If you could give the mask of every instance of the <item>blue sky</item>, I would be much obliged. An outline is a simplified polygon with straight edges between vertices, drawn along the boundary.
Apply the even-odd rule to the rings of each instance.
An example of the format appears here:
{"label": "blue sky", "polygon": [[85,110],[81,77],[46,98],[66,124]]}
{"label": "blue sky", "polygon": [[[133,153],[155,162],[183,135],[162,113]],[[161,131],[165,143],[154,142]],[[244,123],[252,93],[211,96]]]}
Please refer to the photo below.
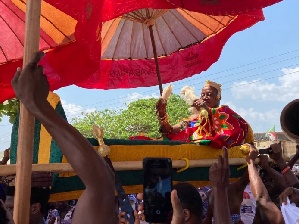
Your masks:
{"label": "blue sky", "polygon": [[[198,96],[204,83],[208,79],[215,81],[222,84],[222,99],[221,104],[228,105],[247,120],[250,124],[255,132],[267,132],[274,124],[277,132],[281,130],[279,121],[280,113],[284,106],[293,99],[299,98],[299,2],[294,0],[283,0],[282,2],[264,9],[265,21],[260,22],[252,27],[236,34],[230,38],[223,49],[220,59],[215,63],[206,71],[187,79],[171,83],[174,87],[173,92],[179,94],[181,88],[186,85],[193,86]],[[125,103],[141,98],[145,98],[154,96],[158,97],[159,91],[157,86],[153,87],[116,90],[88,90],[73,86],[69,86],[61,89],[55,92],[61,97],[64,107],[69,120],[73,117],[80,116],[81,112],[106,109],[115,109],[123,107]],[[10,146],[10,138],[11,126],[6,118],[0,124],[0,152]]]}

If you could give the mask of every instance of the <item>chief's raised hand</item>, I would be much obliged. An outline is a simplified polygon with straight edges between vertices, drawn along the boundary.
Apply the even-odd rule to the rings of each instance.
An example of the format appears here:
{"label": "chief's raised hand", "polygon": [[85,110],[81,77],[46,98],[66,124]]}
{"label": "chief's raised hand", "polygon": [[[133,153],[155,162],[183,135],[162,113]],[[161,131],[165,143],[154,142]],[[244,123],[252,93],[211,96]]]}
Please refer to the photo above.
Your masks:
{"label": "chief's raised hand", "polygon": [[14,76],[11,82],[16,95],[21,101],[27,108],[32,106],[41,105],[46,101],[48,95],[49,89],[49,84],[46,77],[43,73],[43,67],[38,64],[44,55],[44,52],[38,52],[34,54],[33,58],[26,66],[22,71],[19,67],[17,71]]}
{"label": "chief's raised hand", "polygon": [[160,98],[159,99],[156,104],[156,114],[160,117],[161,117],[165,116],[167,112],[166,111],[167,104],[167,100]]}
{"label": "chief's raised hand", "polygon": [[198,110],[200,110],[200,108],[202,108],[209,112],[209,108],[208,107],[203,99],[197,99],[193,101],[192,107],[194,107]]}

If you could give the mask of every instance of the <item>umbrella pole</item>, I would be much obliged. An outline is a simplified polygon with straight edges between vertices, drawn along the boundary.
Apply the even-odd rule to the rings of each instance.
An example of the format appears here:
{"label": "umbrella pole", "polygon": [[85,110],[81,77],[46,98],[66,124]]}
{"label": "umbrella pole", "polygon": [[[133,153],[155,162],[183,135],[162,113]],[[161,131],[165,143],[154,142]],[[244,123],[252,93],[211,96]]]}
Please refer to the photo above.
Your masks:
{"label": "umbrella pole", "polygon": [[153,29],[153,25],[150,25],[149,27],[151,42],[152,43],[153,51],[156,66],[156,70],[159,86],[160,94],[161,96],[163,91],[162,86],[162,82],[160,72],[158,60],[157,56],[155,40],[154,39]]}
{"label": "umbrella pole", "polygon": [[[20,224],[29,223],[30,200],[31,190],[31,175],[32,167],[33,147],[34,125],[34,118],[26,109],[22,103],[20,106],[20,117],[18,135],[18,146],[17,153],[16,174],[15,187],[14,210],[13,217],[16,224]],[[24,47],[23,68],[32,58],[34,53],[39,50],[40,24],[41,4],[41,0],[27,0],[26,9],[25,34]]]}

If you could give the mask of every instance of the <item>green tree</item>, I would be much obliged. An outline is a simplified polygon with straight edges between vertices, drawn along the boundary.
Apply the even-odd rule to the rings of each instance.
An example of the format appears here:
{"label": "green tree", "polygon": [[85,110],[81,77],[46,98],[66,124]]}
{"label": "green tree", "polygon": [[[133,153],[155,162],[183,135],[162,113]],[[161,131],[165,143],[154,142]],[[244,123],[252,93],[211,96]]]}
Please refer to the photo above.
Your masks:
{"label": "green tree", "polygon": [[12,123],[13,123],[16,117],[19,110],[20,104],[18,99],[14,98],[14,99],[4,101],[4,102],[0,104],[0,123],[2,120],[3,116],[8,116],[9,118],[9,122]]}
{"label": "green tree", "polygon": [[[88,113],[82,113],[83,117],[73,119],[71,123],[86,137],[92,137],[92,125],[96,124],[103,128],[105,138],[124,139],[128,139],[128,137],[145,133],[147,137],[156,138],[160,137],[158,120],[156,116],[156,111],[155,106],[158,98],[150,98],[148,99],[140,99],[128,104],[126,109],[97,111]],[[190,112],[188,111],[189,105],[178,95],[172,94],[168,100],[168,104],[167,109],[169,117],[169,122],[172,124],[176,124],[182,119],[190,116]]]}

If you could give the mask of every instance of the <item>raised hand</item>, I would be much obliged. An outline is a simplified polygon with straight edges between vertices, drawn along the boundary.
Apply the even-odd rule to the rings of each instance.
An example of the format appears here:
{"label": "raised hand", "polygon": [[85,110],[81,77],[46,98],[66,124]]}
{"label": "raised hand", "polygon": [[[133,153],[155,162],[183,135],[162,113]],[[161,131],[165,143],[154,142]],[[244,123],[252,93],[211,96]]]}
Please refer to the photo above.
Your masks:
{"label": "raised hand", "polygon": [[19,67],[11,82],[16,95],[26,107],[36,106],[45,103],[49,92],[49,84],[46,77],[43,73],[43,67],[38,64],[44,55],[44,52],[36,52],[34,56],[30,63],[28,63],[22,71]]}
{"label": "raised hand", "polygon": [[291,203],[296,203],[298,206],[299,202],[299,190],[295,188],[291,187],[289,187],[285,189],[279,196],[280,203],[284,203],[286,206],[287,202],[287,198],[289,198]]}
{"label": "raised hand", "polygon": [[284,160],[282,154],[281,142],[273,144],[270,146],[272,150],[272,153],[270,154],[270,158],[272,158],[275,162],[282,161]]}
{"label": "raised hand", "polygon": [[182,206],[180,200],[177,195],[177,191],[175,190],[174,189],[171,193],[171,201],[172,205],[173,213],[171,224],[183,224],[185,223],[184,218],[184,214]]}
{"label": "raised hand", "polygon": [[258,150],[251,144],[246,144],[249,146],[250,150],[248,156],[246,156],[246,160],[249,165],[250,162],[254,162],[258,155]]}
{"label": "raised hand", "polygon": [[206,110],[208,112],[209,112],[209,108],[208,107],[203,99],[197,99],[193,101],[192,107],[195,107],[199,112],[200,110],[200,108],[202,108]]}
{"label": "raised hand", "polygon": [[218,162],[213,164],[210,168],[209,171],[209,178],[212,184],[212,186],[221,187],[223,187],[224,188],[229,186],[229,172],[228,153],[228,149],[225,147],[222,148],[223,152],[223,156],[219,155],[218,160]]}
{"label": "raised hand", "polygon": [[261,154],[260,156],[259,154],[261,168],[266,169],[269,167],[269,160],[267,155],[265,155]]}
{"label": "raised hand", "polygon": [[166,110],[167,104],[167,100],[160,98],[159,98],[158,102],[156,104],[156,112],[157,116],[159,116],[161,118],[165,116],[167,112]]}

